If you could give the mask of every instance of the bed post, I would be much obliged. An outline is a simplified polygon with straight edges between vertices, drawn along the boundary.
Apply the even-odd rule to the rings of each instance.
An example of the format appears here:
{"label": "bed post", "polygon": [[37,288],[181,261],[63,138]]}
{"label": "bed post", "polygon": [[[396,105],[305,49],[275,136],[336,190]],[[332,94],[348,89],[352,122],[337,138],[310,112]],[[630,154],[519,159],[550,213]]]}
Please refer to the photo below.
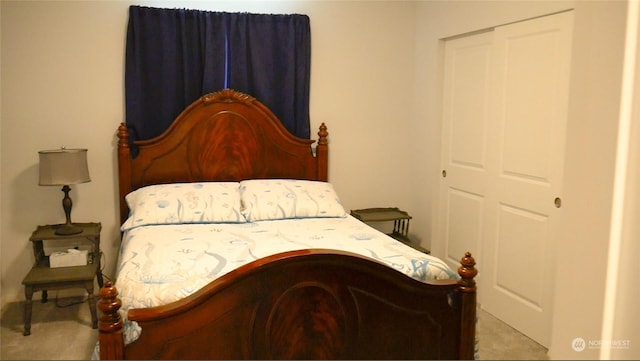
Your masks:
{"label": "bed post", "polygon": [[125,221],[128,214],[128,210],[125,197],[131,190],[131,156],[129,144],[129,134],[125,123],[121,123],[117,131],[118,141],[118,169],[119,181],[120,223],[121,224]]}
{"label": "bed post", "polygon": [[458,282],[461,295],[461,305],[462,309],[461,316],[461,332],[460,355],[460,359],[466,359],[470,360],[474,359],[475,353],[476,304],[476,283],[474,279],[478,272],[475,266],[475,261],[470,252],[466,252],[464,256],[460,261],[461,265],[458,269],[458,274],[462,277]]}
{"label": "bed post", "polygon": [[106,281],[103,288],[100,291],[100,299],[98,303],[98,307],[101,312],[98,324],[99,334],[99,338],[100,360],[124,360],[124,340],[122,330],[123,322],[118,312],[122,304],[118,296],[117,290],[113,285],[111,281]]}
{"label": "bed post", "polygon": [[318,137],[318,143],[316,147],[317,167],[317,180],[328,181],[328,144],[327,137],[328,135],[327,128],[324,122],[319,126]]}

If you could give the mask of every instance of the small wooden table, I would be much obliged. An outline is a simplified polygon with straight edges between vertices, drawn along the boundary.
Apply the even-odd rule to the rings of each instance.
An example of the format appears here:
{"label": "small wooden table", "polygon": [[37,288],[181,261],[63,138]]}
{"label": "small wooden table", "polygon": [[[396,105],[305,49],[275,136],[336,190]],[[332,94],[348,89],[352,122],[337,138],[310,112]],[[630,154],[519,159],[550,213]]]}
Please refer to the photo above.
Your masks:
{"label": "small wooden table", "polygon": [[429,254],[430,251],[411,241],[412,240],[408,237],[409,227],[409,223],[412,218],[407,212],[395,207],[388,207],[384,208],[370,208],[354,210],[351,211],[351,215],[360,220],[366,223],[393,221],[394,223],[392,232],[387,234],[397,240],[402,242],[422,252]]}
{"label": "small wooden table", "polygon": [[[94,294],[94,277],[98,277],[98,283],[101,288],[103,283],[100,265],[100,239],[101,223],[78,223],[73,224],[82,228],[82,232],[74,235],[55,235],[55,229],[60,225],[52,225],[38,226],[29,239],[33,244],[35,263],[22,282],[25,287],[25,295],[26,299],[24,313],[25,324],[23,336],[31,335],[32,297],[35,292],[42,291],[42,303],[47,302],[48,298],[47,290],[53,289],[82,288],[86,289],[88,293],[88,301],[92,319],[92,328],[97,328],[96,300]],[[91,262],[81,266],[50,268],[49,263],[49,257],[45,256],[43,242],[45,240],[53,241],[73,238],[85,238],[94,243],[94,248],[89,258]]]}

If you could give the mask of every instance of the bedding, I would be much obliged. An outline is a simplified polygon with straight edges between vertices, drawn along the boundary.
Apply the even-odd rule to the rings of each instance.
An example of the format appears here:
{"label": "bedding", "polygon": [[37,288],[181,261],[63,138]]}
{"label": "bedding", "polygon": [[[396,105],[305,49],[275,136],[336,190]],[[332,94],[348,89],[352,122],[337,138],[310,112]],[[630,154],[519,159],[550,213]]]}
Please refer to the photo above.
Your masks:
{"label": "bedding", "polygon": [[130,213],[129,217],[121,227],[122,231],[145,225],[172,224],[199,223],[246,222],[245,217],[241,213],[239,182],[193,182],[191,183],[179,183],[152,185],[138,189],[130,193],[125,197]]}
{"label": "bedding", "polygon": [[[311,248],[334,249],[356,253],[371,258],[388,265],[398,271],[420,281],[448,279],[456,279],[460,277],[438,258],[422,253],[361,222],[350,215],[340,217],[326,218],[297,218],[240,223],[198,224],[172,224],[141,226],[129,229],[123,234],[116,286],[120,292],[122,303],[121,311],[124,317],[129,309],[151,307],[166,304],[188,296],[213,280],[238,267],[260,258],[286,251]],[[141,329],[125,318],[124,332],[126,344],[138,338]]]}
{"label": "bedding", "polygon": [[240,186],[242,206],[242,213],[248,221],[255,221],[281,219],[296,218],[330,217],[344,217],[346,213],[331,183],[318,181],[290,179],[253,179],[240,182]]}

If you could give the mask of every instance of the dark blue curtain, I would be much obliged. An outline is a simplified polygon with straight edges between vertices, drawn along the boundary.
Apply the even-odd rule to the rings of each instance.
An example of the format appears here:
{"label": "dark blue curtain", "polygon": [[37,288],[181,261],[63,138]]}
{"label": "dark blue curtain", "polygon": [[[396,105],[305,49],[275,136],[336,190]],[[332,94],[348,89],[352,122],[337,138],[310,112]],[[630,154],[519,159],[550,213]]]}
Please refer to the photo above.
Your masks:
{"label": "dark blue curtain", "polygon": [[309,18],[304,15],[275,15],[235,13],[229,15],[229,84],[231,88],[253,95],[270,108],[280,119],[290,132],[304,138],[310,137],[309,113],[310,55],[311,55]]}
{"label": "dark blue curtain", "polygon": [[161,134],[184,108],[204,94],[226,88],[245,92],[257,98],[272,110],[290,132],[300,137],[309,138],[310,24],[307,15],[277,15],[215,12],[180,9],[165,9],[130,6],[127,34],[125,82],[126,123],[135,139],[148,139]]}
{"label": "dark blue curtain", "polygon": [[223,69],[225,65],[225,28],[222,14],[208,12],[177,9],[173,10],[131,6],[127,33],[125,78],[126,122],[136,139],[149,139],[162,133],[183,109],[203,94],[223,88],[225,76]]}

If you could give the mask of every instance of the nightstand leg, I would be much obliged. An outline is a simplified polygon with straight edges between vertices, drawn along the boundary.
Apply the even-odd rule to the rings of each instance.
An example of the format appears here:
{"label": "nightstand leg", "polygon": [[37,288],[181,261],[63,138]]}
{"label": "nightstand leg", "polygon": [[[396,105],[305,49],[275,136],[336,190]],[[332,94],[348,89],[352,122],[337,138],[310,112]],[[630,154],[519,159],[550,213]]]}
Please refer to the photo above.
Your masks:
{"label": "nightstand leg", "polygon": [[97,264],[99,264],[98,265],[96,273],[97,279],[98,284],[101,289],[103,286],[103,276],[101,270],[101,261],[99,257]]}
{"label": "nightstand leg", "polygon": [[32,286],[25,286],[25,293],[26,301],[25,299],[24,318],[24,322],[25,322],[23,335],[26,336],[30,335],[32,312],[32,299],[34,291]]}
{"label": "nightstand leg", "polygon": [[47,290],[43,290],[42,293],[42,298],[41,302],[44,303],[46,303],[48,300],[48,292]]}
{"label": "nightstand leg", "polygon": [[97,321],[96,300],[93,291],[93,280],[89,283],[87,283],[87,287],[86,287],[88,294],[88,301],[92,319],[92,328],[95,329],[97,328],[97,324],[98,320]]}

